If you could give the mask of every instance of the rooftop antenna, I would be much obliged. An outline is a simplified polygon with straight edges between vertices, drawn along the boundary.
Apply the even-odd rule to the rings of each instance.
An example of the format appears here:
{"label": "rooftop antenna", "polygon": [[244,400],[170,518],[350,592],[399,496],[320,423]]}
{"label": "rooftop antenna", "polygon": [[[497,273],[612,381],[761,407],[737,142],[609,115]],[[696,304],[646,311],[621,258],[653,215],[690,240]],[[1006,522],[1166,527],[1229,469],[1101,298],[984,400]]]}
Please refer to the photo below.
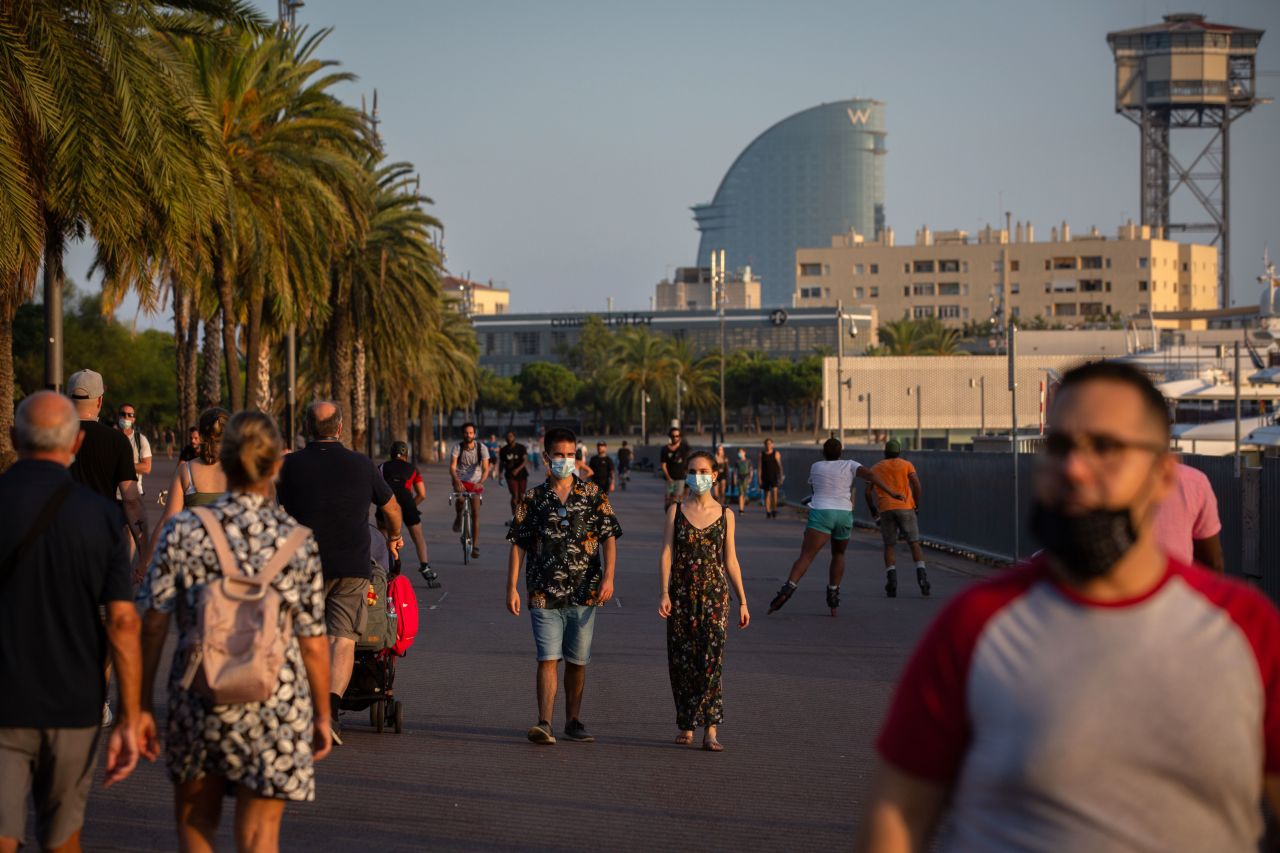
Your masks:
{"label": "rooftop antenna", "polygon": [[296,25],[296,10],[305,5],[304,0],[278,0],[278,19],[284,31],[288,32],[293,30]]}

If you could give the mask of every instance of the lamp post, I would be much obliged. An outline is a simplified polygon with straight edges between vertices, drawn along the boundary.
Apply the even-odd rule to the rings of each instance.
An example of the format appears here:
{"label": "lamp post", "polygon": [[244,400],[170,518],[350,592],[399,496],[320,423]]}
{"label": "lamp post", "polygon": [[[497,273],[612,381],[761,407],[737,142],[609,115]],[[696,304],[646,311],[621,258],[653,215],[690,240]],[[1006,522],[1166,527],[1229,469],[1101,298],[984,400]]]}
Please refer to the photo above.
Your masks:
{"label": "lamp post", "polygon": [[970,377],[969,382],[969,388],[978,387],[980,396],[980,435],[986,435],[985,416],[985,376],[981,376],[976,380]]}
{"label": "lamp post", "polygon": [[908,387],[907,392],[907,396],[913,396],[913,390],[916,403],[916,426],[914,450],[918,451],[922,449],[922,398],[921,387],[918,383],[914,388]]}
{"label": "lamp post", "polygon": [[727,433],[725,391],[726,359],[725,309],[724,258],[724,249],[711,252],[712,269],[711,274],[711,286],[716,299],[719,323],[719,347],[720,351],[719,366],[720,442],[725,444]]}
{"label": "lamp post", "polygon": [[1011,402],[1011,454],[1013,462],[1013,522],[1014,540],[1013,555],[1015,563],[1019,558],[1020,542],[1019,517],[1020,513],[1019,494],[1019,457],[1017,409],[1016,350],[1016,341],[1017,327],[1009,321],[1006,331],[1007,336],[1008,380]]}

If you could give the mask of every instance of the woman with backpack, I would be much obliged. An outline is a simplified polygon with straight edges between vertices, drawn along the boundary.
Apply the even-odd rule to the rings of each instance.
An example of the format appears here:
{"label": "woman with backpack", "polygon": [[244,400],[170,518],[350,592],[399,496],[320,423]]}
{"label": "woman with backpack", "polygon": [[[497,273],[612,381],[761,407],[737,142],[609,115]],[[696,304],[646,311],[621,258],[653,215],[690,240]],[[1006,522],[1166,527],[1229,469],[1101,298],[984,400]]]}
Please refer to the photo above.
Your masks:
{"label": "woman with backpack", "polygon": [[239,850],[273,851],[279,848],[279,828],[286,801],[314,800],[314,762],[328,755],[331,745],[329,702],[312,700],[329,694],[329,667],[324,621],[323,580],[315,538],[269,498],[282,458],[283,442],[271,418],[259,412],[238,412],[226,425],[219,456],[229,490],[210,505],[181,512],[166,524],[138,598],[144,607],[143,648],[144,752],[153,760],[159,753],[151,710],[156,676],[171,617],[176,612],[180,636],[170,670],[166,760],[174,784],[179,850],[212,851],[224,796],[236,798],[235,839]]}
{"label": "woman with backpack", "polygon": [[714,457],[702,450],[689,455],[686,482],[690,495],[682,502],[674,503],[668,511],[660,563],[661,595],[659,615],[666,620],[669,672],[680,733],[674,743],[692,745],[696,725],[705,727],[702,749],[717,752],[723,749],[716,736],[723,712],[721,674],[728,619],[730,585],[739,600],[738,628],[746,628],[751,621],[734,541],[734,514],[713,498],[712,489],[716,478]]}

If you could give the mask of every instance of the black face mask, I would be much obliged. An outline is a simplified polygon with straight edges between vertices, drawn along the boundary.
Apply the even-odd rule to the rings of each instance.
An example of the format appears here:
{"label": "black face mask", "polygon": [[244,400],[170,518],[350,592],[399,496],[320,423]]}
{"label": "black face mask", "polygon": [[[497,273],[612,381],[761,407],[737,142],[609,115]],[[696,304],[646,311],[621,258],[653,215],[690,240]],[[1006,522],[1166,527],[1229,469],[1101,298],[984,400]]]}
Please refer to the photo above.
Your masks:
{"label": "black face mask", "polygon": [[1081,514],[1069,515],[1035,500],[1032,508],[1031,529],[1049,553],[1058,559],[1062,570],[1078,581],[1086,581],[1106,575],[1135,544],[1138,538],[1129,508],[1110,510],[1094,510]]}

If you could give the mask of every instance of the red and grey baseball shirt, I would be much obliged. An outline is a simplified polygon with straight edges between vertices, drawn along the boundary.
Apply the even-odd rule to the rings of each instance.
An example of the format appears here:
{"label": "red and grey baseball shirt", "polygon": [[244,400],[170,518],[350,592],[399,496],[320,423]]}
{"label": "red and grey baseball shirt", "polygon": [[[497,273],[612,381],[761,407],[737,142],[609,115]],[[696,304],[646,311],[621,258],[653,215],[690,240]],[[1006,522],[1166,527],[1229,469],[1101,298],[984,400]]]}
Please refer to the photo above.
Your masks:
{"label": "red and grey baseball shirt", "polygon": [[900,681],[877,746],[882,758],[902,772],[954,788],[944,849],[1078,851],[1143,850],[1255,850],[1261,831],[1262,776],[1280,773],[1280,612],[1253,587],[1170,559],[1163,579],[1152,591],[1132,600],[1102,603],[1087,600],[1057,582],[1043,558],[965,591],[944,608],[913,654]]}

